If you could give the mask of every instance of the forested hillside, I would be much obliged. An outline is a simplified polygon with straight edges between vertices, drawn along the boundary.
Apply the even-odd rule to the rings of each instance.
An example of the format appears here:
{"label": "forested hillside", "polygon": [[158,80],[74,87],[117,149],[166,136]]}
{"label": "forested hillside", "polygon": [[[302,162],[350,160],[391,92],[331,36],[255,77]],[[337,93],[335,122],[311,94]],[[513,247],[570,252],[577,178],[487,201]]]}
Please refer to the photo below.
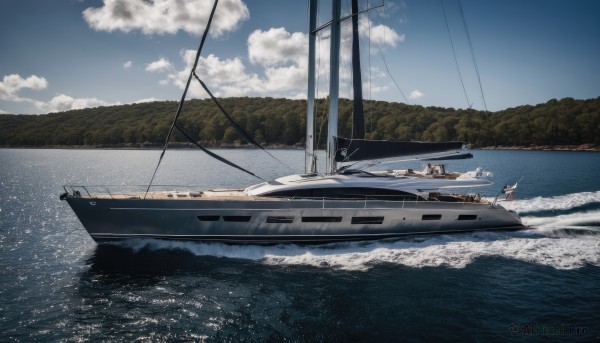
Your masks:
{"label": "forested hillside", "polygon": [[[473,147],[518,146],[591,145],[600,148],[600,97],[591,100],[556,99],[534,106],[521,106],[496,112],[491,112],[411,105],[378,101],[365,101],[366,138],[375,139],[435,141],[458,140],[470,143]],[[163,144],[177,106],[177,101],[164,101],[78,110],[40,115],[0,115],[0,146],[8,147],[77,146],[133,146],[137,147]],[[267,145],[303,145],[305,138],[305,122],[306,100],[239,97],[220,100],[223,106],[257,141]],[[215,146],[245,143],[211,100],[191,100],[186,102],[179,122],[191,136],[206,145]],[[352,102],[344,99],[340,101],[340,136],[351,137]],[[327,129],[323,122],[327,108],[326,99],[317,101],[316,118],[316,135],[321,134],[319,142],[323,146]],[[175,133],[172,142],[185,142],[185,138]]]}

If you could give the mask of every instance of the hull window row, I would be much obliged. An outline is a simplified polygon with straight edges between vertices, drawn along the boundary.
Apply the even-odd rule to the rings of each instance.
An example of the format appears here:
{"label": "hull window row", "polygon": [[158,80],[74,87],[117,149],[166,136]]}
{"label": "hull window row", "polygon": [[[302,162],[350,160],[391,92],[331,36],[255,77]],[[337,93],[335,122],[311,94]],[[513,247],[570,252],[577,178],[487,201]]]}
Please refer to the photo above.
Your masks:
{"label": "hull window row", "polygon": [[[426,214],[422,215],[422,220],[440,220],[442,216],[441,214]],[[466,220],[475,220],[478,218],[477,215],[465,214],[463,215],[459,215],[457,219],[461,221]]]}
{"label": "hull window row", "polygon": [[[314,217],[302,217],[300,221],[307,223],[338,223],[342,221],[342,217],[316,216]],[[384,217],[352,217],[351,224],[382,224]],[[290,216],[268,216],[266,222],[267,223],[293,223],[296,217]],[[223,221],[228,222],[249,222],[252,217],[250,216],[223,216]],[[210,222],[219,221],[221,217],[217,216],[205,215],[207,216],[197,216],[197,220],[205,222]]]}
{"label": "hull window row", "polygon": [[220,217],[221,216],[197,216],[198,220],[203,221],[219,221]]}
{"label": "hull window row", "polygon": [[[228,222],[248,222],[250,221],[252,217],[250,216],[223,216],[223,221]],[[218,221],[220,220],[220,216],[214,216],[209,215],[205,216],[197,216],[198,221],[208,221],[206,222],[214,221]]]}
{"label": "hull window row", "polygon": [[294,221],[295,217],[279,216],[270,216],[268,217],[267,218],[267,223],[291,223]]}
{"label": "hull window row", "polygon": [[442,216],[440,215],[442,214],[425,214],[423,215],[422,216],[422,220],[440,220]]}
{"label": "hull window row", "polygon": [[227,222],[249,222],[252,217],[250,216],[223,216],[224,221]]}
{"label": "hull window row", "polygon": [[342,218],[343,217],[332,217],[320,216],[318,217],[302,217],[302,222],[341,222]]}
{"label": "hull window row", "polygon": [[[303,223],[338,223],[342,221],[342,217],[336,216],[309,216],[300,218]],[[352,217],[351,224],[383,224],[384,218],[383,216],[379,216],[375,217]],[[292,216],[268,216],[265,223],[293,223],[296,218]],[[223,221],[228,222],[250,222],[253,216],[223,216]],[[206,215],[204,216],[197,216],[197,220],[204,222],[212,222],[221,220],[221,216]],[[421,220],[441,220],[442,216],[441,214],[423,214]],[[457,220],[463,221],[468,220],[476,220],[478,215],[464,214],[458,216]]]}
{"label": "hull window row", "polygon": [[352,217],[351,223],[354,224],[382,224],[384,219],[384,217]]}

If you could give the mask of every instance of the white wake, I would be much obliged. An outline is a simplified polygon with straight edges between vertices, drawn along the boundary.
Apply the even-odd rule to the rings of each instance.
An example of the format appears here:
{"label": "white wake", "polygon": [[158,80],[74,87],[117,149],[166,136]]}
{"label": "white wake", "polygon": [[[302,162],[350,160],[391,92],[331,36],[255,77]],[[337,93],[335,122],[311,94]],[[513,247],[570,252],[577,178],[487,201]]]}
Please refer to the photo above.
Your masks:
{"label": "white wake", "polygon": [[498,202],[504,207],[510,210],[513,210],[519,213],[553,210],[566,210],[594,203],[600,203],[600,191],[594,192],[585,192],[549,197],[537,197],[530,199],[525,199],[506,202]]}

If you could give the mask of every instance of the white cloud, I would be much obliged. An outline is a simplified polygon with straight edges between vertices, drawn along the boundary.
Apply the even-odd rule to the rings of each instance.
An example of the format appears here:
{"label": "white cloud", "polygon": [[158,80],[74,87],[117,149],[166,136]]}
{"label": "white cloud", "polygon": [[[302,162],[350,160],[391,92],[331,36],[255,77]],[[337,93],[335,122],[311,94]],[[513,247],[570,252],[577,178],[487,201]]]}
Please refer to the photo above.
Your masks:
{"label": "white cloud", "polygon": [[126,69],[128,69],[132,67],[133,62],[131,61],[132,60],[128,61],[123,64],[123,68]]}
{"label": "white cloud", "polygon": [[297,63],[301,60],[306,59],[308,49],[307,44],[307,35],[299,32],[293,33],[289,33],[283,28],[272,28],[267,31],[257,30],[251,33],[247,41],[249,57],[251,62],[267,66],[278,65],[290,62]]}
{"label": "white cloud", "polygon": [[[17,74],[5,75],[0,85],[0,99],[15,102],[26,102],[31,104],[42,113],[55,112],[103,106],[120,105],[122,102],[109,102],[95,98],[75,98],[69,95],[61,94],[55,96],[48,102],[41,101],[29,98],[19,97],[17,92],[22,89],[42,90],[48,88],[48,81],[43,77],[32,75],[26,78],[24,78]],[[142,102],[159,101],[153,97],[148,99],[142,99],[132,103]],[[0,110],[0,114],[6,114],[6,111]]]}
{"label": "white cloud", "polygon": [[[302,33],[289,33],[283,28],[272,28],[266,31],[256,30],[250,34],[247,41],[248,47],[248,55],[250,62],[260,67],[256,73],[248,71],[241,57],[222,59],[212,53],[206,57],[200,57],[196,71],[197,75],[205,82],[213,94],[218,97],[239,96],[264,96],[294,98],[306,98],[307,60],[307,35]],[[171,69],[165,78],[160,81],[160,85],[174,85],[183,90],[191,68],[193,64],[196,52],[192,50],[187,50],[180,52],[186,67],[176,71]],[[319,73],[323,81],[327,79],[329,59],[329,37],[325,36],[321,38],[320,42],[317,47]],[[351,58],[351,28],[348,24],[344,26],[342,36],[344,48],[341,52],[341,60],[348,64]],[[195,82],[189,90],[190,96],[204,98],[208,96],[204,90]],[[352,77],[348,68],[341,68],[340,73],[341,83],[346,83]],[[371,94],[385,91],[387,87],[371,83]],[[346,89],[341,87],[341,96],[348,97]],[[381,44],[392,44],[391,40],[382,41]],[[324,95],[321,90],[319,96]]]}
{"label": "white cloud", "polygon": [[89,107],[93,107],[105,105],[109,105],[109,103],[93,98],[81,98],[77,99],[63,94],[56,96],[48,102],[40,101],[28,98],[22,98],[17,95],[18,91],[25,88],[37,90],[47,89],[48,83],[45,78],[32,75],[26,78],[22,78],[19,74],[6,75],[0,83],[0,99],[16,102],[27,102],[32,104],[41,111],[50,112],[61,111],[73,109],[79,109]]}
{"label": "white cloud", "polygon": [[[403,40],[404,35],[399,35],[390,27],[383,25],[374,25],[367,17],[359,17],[359,35],[364,38],[369,38],[375,47],[381,47],[390,46],[395,47],[398,42]],[[350,65],[352,57],[352,28],[351,21],[342,22],[341,40],[340,61],[340,65]],[[318,71],[319,75],[327,75],[329,71],[329,36],[321,37],[320,48],[318,52],[318,58],[321,62],[321,69]],[[340,77],[341,83],[348,82],[352,78],[351,70],[343,67],[340,72]],[[349,96],[347,93],[340,96]],[[364,44],[361,50],[365,49]],[[344,91],[341,87],[339,91]]]}
{"label": "white cloud", "polygon": [[[210,80],[207,85],[213,94],[220,97],[227,96],[259,95],[264,94],[264,81],[259,78],[257,74],[247,72],[241,58],[225,59],[222,60],[218,57],[212,54],[205,58],[201,56],[196,71],[197,75],[204,81]],[[207,95],[199,86],[193,95],[204,97]],[[179,74],[187,75],[192,64],[188,63],[186,70]],[[183,88],[183,81],[186,79],[180,77],[180,88]],[[188,55],[194,51],[188,51]]]}
{"label": "white cloud", "polygon": [[151,72],[164,72],[168,71],[172,69],[172,66],[168,59],[162,58],[159,59],[159,60],[152,62],[151,63],[147,65],[145,70]]}
{"label": "white cloud", "polygon": [[413,100],[415,100],[423,97],[426,94],[424,94],[418,90],[413,90],[410,94],[408,98],[408,99]]}
{"label": "white cloud", "polygon": [[10,75],[5,75],[2,82],[0,82],[0,99],[5,100],[17,102],[33,102],[33,100],[19,97],[17,94],[18,91],[25,88],[35,90],[39,90],[47,88],[48,84],[47,80],[45,78],[32,75],[24,79],[24,78],[17,74],[12,74]]}
{"label": "white cloud", "polygon": [[[83,16],[90,27],[96,30],[111,32],[117,30],[127,32],[139,30],[146,34],[174,34],[180,30],[195,34],[203,32],[209,17],[213,2],[202,0],[156,0],[150,1],[128,0],[103,0],[103,7],[94,8],[90,7],[83,11]],[[240,0],[221,0],[214,16],[211,28],[211,35],[218,36],[236,29],[241,22],[249,18],[249,12],[247,6]]]}
{"label": "white cloud", "polygon": [[299,89],[306,88],[307,80],[307,67],[302,64],[299,65],[293,65],[285,67],[272,68],[268,68],[264,71],[267,78],[267,84],[265,89],[273,91],[282,91],[286,92],[291,91],[298,91]]}
{"label": "white cloud", "polygon": [[150,102],[161,101],[161,100],[154,97],[149,97],[151,98],[140,99],[133,102],[134,104],[137,103],[146,103]]}
{"label": "white cloud", "polygon": [[115,103],[109,103],[105,101],[94,98],[74,98],[70,96],[63,94],[59,94],[53,98],[47,103],[38,106],[38,108],[47,112],[57,112],[64,111],[87,108],[102,106],[118,105],[122,103],[119,102]]}
{"label": "white cloud", "polygon": [[361,17],[359,21],[359,32],[361,36],[370,38],[372,42],[378,45],[388,45],[394,47],[396,46],[398,42],[402,42],[406,39],[404,34],[399,34],[393,29],[388,26],[381,24],[377,25],[373,24],[371,20],[367,18]]}
{"label": "white cloud", "polygon": [[[196,71],[197,75],[205,82],[213,94],[218,97],[237,96],[264,96],[294,98],[306,97],[307,59],[308,40],[306,34],[298,32],[289,32],[284,28],[271,28],[267,30],[256,30],[250,33],[247,40],[247,60],[241,57],[223,59],[213,54],[200,57]],[[185,50],[180,53],[185,66],[177,71],[170,62],[162,58],[150,64],[146,69],[150,71],[167,71],[167,75],[159,83],[163,85],[174,85],[183,90],[197,51]],[[369,25],[371,32],[370,37],[377,44],[383,46],[394,46],[404,38],[385,25],[373,25],[369,19],[361,19],[360,29],[362,38],[369,34]],[[326,83],[329,66],[329,38],[325,30],[317,45],[317,71],[322,85]],[[351,59],[351,25],[347,20],[342,28],[342,49],[340,58],[343,64],[347,64]],[[189,89],[189,97],[206,98],[208,95],[195,81]],[[341,83],[346,84],[351,78],[350,69],[341,67],[340,73]],[[388,87],[373,83],[371,85],[371,94],[384,92]],[[341,87],[341,96],[348,97],[348,90]],[[256,67],[251,70],[245,65],[246,60]],[[381,71],[375,75],[381,75]]]}
{"label": "white cloud", "polygon": [[[281,59],[271,59],[262,53],[260,46],[274,35],[283,37],[292,41],[302,39],[303,34],[291,34],[279,29],[272,29],[266,32],[258,31],[253,32],[253,42],[248,45],[249,55],[253,54],[255,62],[263,66],[262,75],[248,71],[241,57],[222,59],[212,53],[206,57],[200,57],[196,71],[197,75],[205,82],[213,94],[220,97],[239,96],[247,96],[298,97],[305,92],[307,71],[306,62],[306,51],[302,52],[303,47],[296,52],[285,43],[277,45],[272,51],[273,55],[277,55]],[[196,52],[192,50],[187,50],[180,53],[186,67],[179,71],[172,71],[160,83],[164,85],[171,84],[183,89],[191,68],[194,62]],[[208,94],[195,81],[189,90],[190,96],[205,98]]]}

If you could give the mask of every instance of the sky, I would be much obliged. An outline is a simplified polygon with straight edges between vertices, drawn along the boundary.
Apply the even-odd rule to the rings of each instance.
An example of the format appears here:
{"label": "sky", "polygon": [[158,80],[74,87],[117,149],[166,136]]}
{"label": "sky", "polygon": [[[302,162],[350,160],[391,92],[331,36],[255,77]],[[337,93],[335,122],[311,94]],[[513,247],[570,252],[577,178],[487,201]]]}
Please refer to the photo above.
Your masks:
{"label": "sky", "polygon": [[[532,105],[566,97],[586,99],[600,97],[600,1],[592,0],[460,0],[359,0],[359,9],[374,8],[359,15],[362,73],[364,98],[429,106],[499,110],[528,104]],[[213,1],[208,0],[3,0],[0,4],[0,114],[40,114],[75,109],[162,100],[180,100]],[[196,72],[216,97],[251,96],[299,99],[306,98],[308,0],[221,0]],[[350,55],[351,23],[347,20],[342,23],[342,38],[340,96],[352,97]],[[320,31],[318,42],[318,96],[326,96],[328,86],[329,32],[327,28]],[[330,1],[322,1],[319,7],[319,25],[330,21]],[[187,98],[206,98],[208,94],[194,81]],[[342,0],[342,17],[349,13],[350,0]]]}

